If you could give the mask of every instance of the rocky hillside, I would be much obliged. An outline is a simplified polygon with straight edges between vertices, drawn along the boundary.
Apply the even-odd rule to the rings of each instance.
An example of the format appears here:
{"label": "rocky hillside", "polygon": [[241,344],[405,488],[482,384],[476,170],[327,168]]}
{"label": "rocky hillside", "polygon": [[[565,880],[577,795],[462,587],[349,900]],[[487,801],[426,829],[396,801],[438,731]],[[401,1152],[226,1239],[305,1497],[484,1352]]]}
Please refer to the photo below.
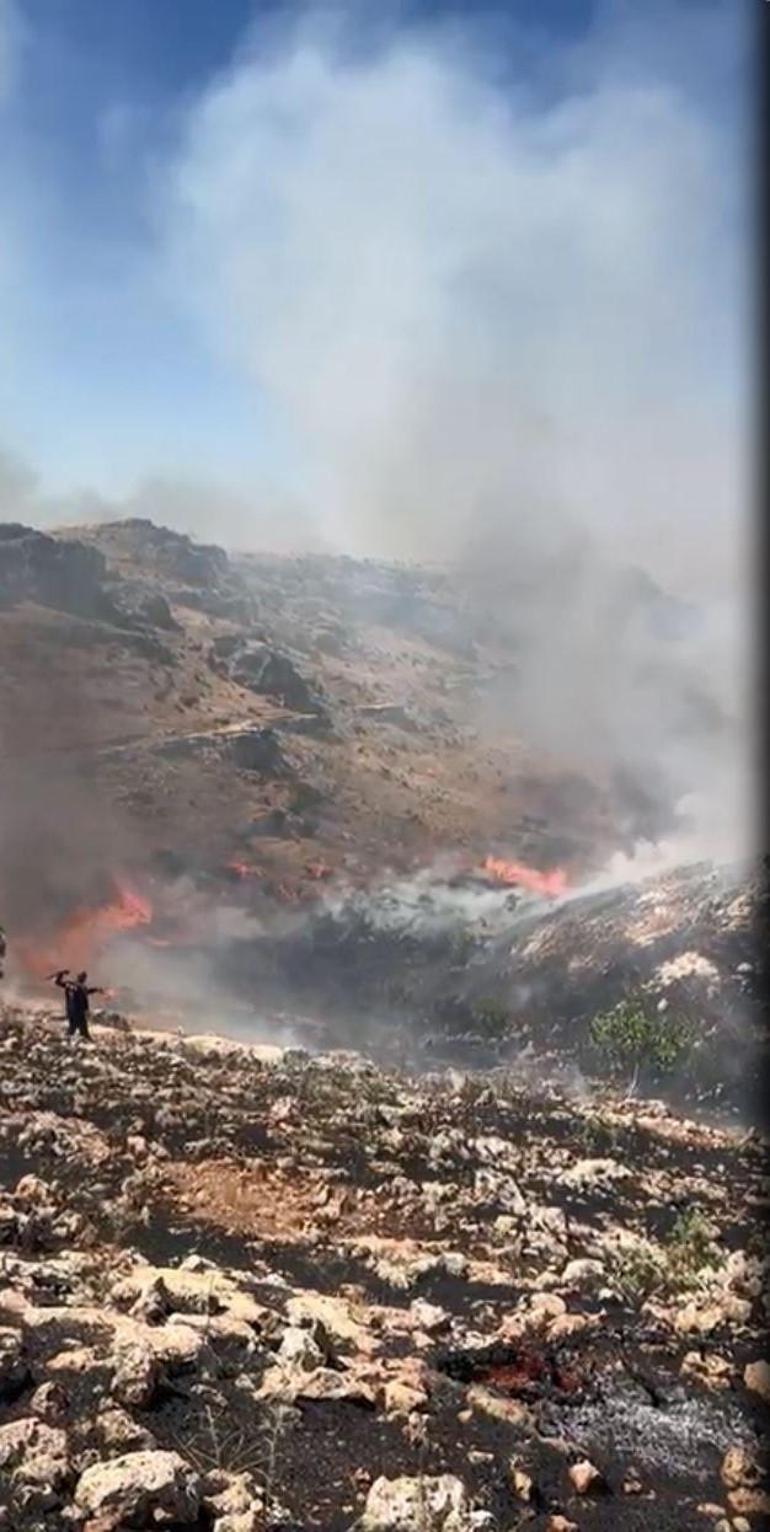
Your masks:
{"label": "rocky hillside", "polygon": [[[537,1072],[635,1075],[647,1093],[660,1091],[678,1102],[722,1104],[755,1116],[761,1105],[759,1090],[751,1097],[746,1081],[766,1063],[761,967],[757,937],[763,904],[758,874],[703,863],[632,884],[580,893],[552,905],[505,890],[489,890],[479,878],[436,876],[387,882],[372,890],[330,894],[304,922],[241,936],[226,947],[220,961],[242,989],[313,1020],[309,1036],[337,1046],[365,1046],[375,1056],[423,1067],[437,1061],[485,1067],[506,1061],[520,1067],[529,1055]],[[637,1014],[645,1035],[623,1033],[623,1007]],[[604,1036],[596,1021],[608,1015]]]}
{"label": "rocky hillside", "polygon": [[[517,569],[475,581],[470,573],[325,557],[235,557],[147,521],[136,520],[46,534],[11,523],[0,529],[0,918],[9,933],[8,980],[25,985],[58,965],[101,967],[98,980],[134,992],[126,1008],[158,1014],[178,992],[183,1023],[192,1026],[191,997],[206,1016],[214,997],[221,1026],[230,1026],[221,1002],[286,1011],[295,1036],[303,1012],[322,1047],[365,1043],[381,1060],[439,1058],[488,1064],[532,1048],[592,1073],[600,1063],[588,1034],[596,1010],[632,994],[694,1006],[700,1068],[679,1074],[701,1095],[733,1101],[756,1059],[757,1032],[745,992],[753,986],[752,906],[737,884],[727,896],[698,871],[681,894],[660,884],[593,897],[591,880],[612,853],[665,832],[671,812],[652,779],[608,759],[594,770],[538,749],[520,728],[518,690],[534,659],[524,637],[538,603],[556,622],[577,580],[573,565],[542,570],[535,584]],[[669,700],[699,711],[676,647],[695,619],[643,578],[627,576],[616,588],[615,628],[664,634]],[[70,937],[127,890],[146,941],[119,963],[113,950],[73,950]],[[511,860],[559,881],[570,903],[527,905],[504,880]],[[191,951],[204,966],[188,981]]]}
{"label": "rocky hillside", "polygon": [[[758,1133],[724,1125],[752,1109],[745,1083],[762,1059],[758,883],[739,870],[697,866],[607,891],[596,879],[611,854],[671,829],[671,803],[628,753],[593,767],[538,749],[520,725],[537,620],[560,624],[575,585],[575,568],[500,573],[501,592],[455,573],[329,558],[235,558],[144,520],[44,534],[15,524],[0,527],[0,919],[8,934],[0,1042],[0,1532],[182,1532],[642,1532],[751,1532],[770,1522],[762,1465],[770,1387],[764,1344],[766,1149]],[[660,684],[679,736],[725,726],[671,655],[697,619],[633,573],[608,595],[605,626],[663,635],[643,676],[627,672],[626,716]],[[69,1044],[40,986],[49,969],[68,964],[115,988],[90,1044]],[[190,1034],[194,1029],[308,1042],[308,1052]]]}
{"label": "rocky hillside", "polygon": [[766,1257],[759,1222],[767,1200],[764,1144],[678,1118],[660,1104],[599,1098],[582,1103],[525,1087],[515,1075],[408,1079],[347,1055],[303,1055],[197,1038],[154,1037],[98,1028],[92,1045],[66,1044],[60,1020],[7,1007],[0,1026],[0,1391],[0,1525],[9,1532],[103,1532],[160,1527],[218,1532],[605,1532],[750,1532],[769,1523],[760,1447],[768,1416],[770,1373],[764,1355]]}
{"label": "rocky hillside", "polygon": [[[405,872],[450,852],[476,860],[491,853],[528,855],[538,866],[580,871],[601,865],[610,851],[666,828],[671,812],[654,787],[610,762],[593,776],[568,759],[535,747],[515,719],[515,677],[527,665],[518,633],[494,614],[486,592],[463,587],[455,574],[334,558],[240,558],[142,520],[44,534],[12,523],[0,528],[0,739],[9,811],[2,816],[0,898],[6,924],[28,926],[40,908],[63,915],[63,900],[97,901],[115,870],[155,875],[171,869],[226,884],[236,867],[278,901],[312,895],[317,871],[369,881],[387,869]],[[623,606],[636,623],[662,629],[661,592],[636,584],[624,594]],[[533,596],[517,589],[509,605],[520,616]],[[66,863],[63,892],[55,870]]]}

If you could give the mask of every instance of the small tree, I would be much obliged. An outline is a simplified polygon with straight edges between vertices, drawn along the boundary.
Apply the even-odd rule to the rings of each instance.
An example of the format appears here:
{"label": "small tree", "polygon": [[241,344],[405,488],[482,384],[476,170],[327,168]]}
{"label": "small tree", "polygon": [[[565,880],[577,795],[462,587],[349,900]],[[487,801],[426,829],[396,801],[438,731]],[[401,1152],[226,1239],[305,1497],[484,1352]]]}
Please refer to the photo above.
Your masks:
{"label": "small tree", "polygon": [[509,1019],[509,1011],[507,1006],[493,997],[481,999],[474,1007],[472,1017],[474,1031],[491,1040],[502,1038],[508,1029]]}
{"label": "small tree", "polygon": [[608,1012],[601,1013],[592,1018],[589,1029],[593,1046],[608,1059],[611,1069],[618,1073],[631,1071],[629,1094],[635,1089],[640,1069],[646,1066],[662,1074],[668,1073],[690,1053],[695,1039],[695,1029],[683,1018],[646,1008],[639,1000],[625,999]]}

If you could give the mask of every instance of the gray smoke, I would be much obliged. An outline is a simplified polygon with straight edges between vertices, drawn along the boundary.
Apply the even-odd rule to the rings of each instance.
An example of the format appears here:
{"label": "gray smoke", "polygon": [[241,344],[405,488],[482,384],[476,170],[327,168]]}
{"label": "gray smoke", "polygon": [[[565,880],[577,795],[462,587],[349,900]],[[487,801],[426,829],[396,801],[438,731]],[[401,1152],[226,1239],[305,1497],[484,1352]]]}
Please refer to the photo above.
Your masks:
{"label": "gray smoke", "polygon": [[[5,513],[44,522],[140,513],[240,547],[275,543],[453,563],[476,610],[485,610],[516,665],[468,714],[485,735],[508,734],[651,804],[649,836],[686,835],[689,855],[741,851],[750,837],[751,689],[747,659],[748,351],[746,137],[740,106],[748,86],[749,7],[718,0],[688,7],[608,5],[575,45],[463,19],[408,26],[387,10],[377,27],[364,25],[361,13],[309,6],[293,21],[260,22],[225,71],[190,100],[173,125],[173,150],[154,169],[154,280],[166,283],[166,302],[205,328],[213,348],[251,383],[258,414],[288,448],[279,497],[266,505],[263,489],[149,478],[119,504],[88,494],[54,506],[14,462],[0,468]],[[664,601],[649,578],[684,604]]]}
{"label": "gray smoke", "polygon": [[[746,75],[747,9],[717,4],[690,8],[609,6],[577,47],[552,50],[525,36],[506,38],[511,75],[499,69],[499,38],[469,18],[452,25],[382,26],[362,44],[347,15],[313,8],[298,23],[259,28],[228,70],[191,105],[158,194],[160,228],[175,289],[208,327],[214,346],[252,377],[261,408],[294,443],[297,487],[322,538],[348,551],[450,561],[463,568],[474,593],[509,630],[522,657],[516,681],[497,692],[480,720],[595,770],[628,774],[671,803],[700,801],[700,831],[746,840],[748,818],[747,548],[748,452],[745,401],[748,367],[745,191],[739,117],[724,104]],[[643,574],[696,607],[668,610]]]}
{"label": "gray smoke", "polygon": [[361,16],[311,8],[299,23],[259,29],[231,66],[189,107],[177,153],[159,187],[160,223],[177,291],[208,324],[214,342],[254,377],[262,406],[290,433],[311,512],[348,550],[424,558],[461,556],[480,535],[513,554],[523,542],[557,549],[572,532],[598,534],[614,554],[643,556],[669,584],[723,587],[725,556],[733,558],[746,476],[740,409],[747,360],[741,144],[723,98],[745,78],[738,55],[750,39],[743,6],[682,7],[606,8],[578,48],[533,47],[531,38],[507,38],[511,75],[501,72],[499,39],[475,22],[387,28],[361,46]]}

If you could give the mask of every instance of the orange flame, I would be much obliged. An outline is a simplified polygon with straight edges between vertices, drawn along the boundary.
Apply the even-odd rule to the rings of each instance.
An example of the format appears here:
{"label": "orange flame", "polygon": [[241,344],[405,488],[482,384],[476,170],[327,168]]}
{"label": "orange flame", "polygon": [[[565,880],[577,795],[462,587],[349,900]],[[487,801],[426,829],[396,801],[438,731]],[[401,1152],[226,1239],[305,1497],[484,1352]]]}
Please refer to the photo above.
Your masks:
{"label": "orange flame", "polygon": [[305,872],[310,879],[317,880],[326,880],[332,876],[332,868],[326,864],[320,861],[318,862],[309,862],[305,864]]}
{"label": "orange flame", "polygon": [[556,868],[546,872],[515,862],[510,862],[503,859],[487,856],[483,864],[484,871],[491,875],[497,882],[512,886],[520,886],[531,892],[554,898],[563,893],[567,887],[567,877],[563,868]]}
{"label": "orange flame", "polygon": [[120,880],[114,879],[114,897],[108,903],[96,908],[80,908],[59,925],[50,937],[39,945],[30,940],[14,943],[15,953],[30,976],[40,978],[58,967],[84,968],[115,934],[148,924],[152,918],[151,903]]}
{"label": "orange flame", "polygon": [[226,865],[227,870],[242,880],[252,877],[261,876],[262,870],[258,865],[246,861],[236,856],[230,859]]}

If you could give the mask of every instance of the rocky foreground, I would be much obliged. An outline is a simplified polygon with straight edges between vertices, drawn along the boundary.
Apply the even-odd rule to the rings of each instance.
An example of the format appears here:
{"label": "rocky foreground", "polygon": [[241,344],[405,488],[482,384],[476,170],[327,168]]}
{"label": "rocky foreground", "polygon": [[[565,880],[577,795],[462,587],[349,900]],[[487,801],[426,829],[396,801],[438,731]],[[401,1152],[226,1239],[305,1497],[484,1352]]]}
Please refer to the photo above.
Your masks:
{"label": "rocky foreground", "polygon": [[59,1022],[7,1009],[0,1023],[0,1525],[4,1532],[105,1532],[162,1526],[212,1532],[471,1532],[662,1529],[749,1532],[769,1523],[760,1453],[770,1395],[763,1331],[765,1149],[755,1133],[741,1136],[681,1119],[659,1103],[603,1100],[582,1104],[527,1089],[505,1074],[416,1081],[384,1073],[355,1057],[248,1049],[213,1039],[132,1035],[98,1028],[93,1045],[67,1044]]}

